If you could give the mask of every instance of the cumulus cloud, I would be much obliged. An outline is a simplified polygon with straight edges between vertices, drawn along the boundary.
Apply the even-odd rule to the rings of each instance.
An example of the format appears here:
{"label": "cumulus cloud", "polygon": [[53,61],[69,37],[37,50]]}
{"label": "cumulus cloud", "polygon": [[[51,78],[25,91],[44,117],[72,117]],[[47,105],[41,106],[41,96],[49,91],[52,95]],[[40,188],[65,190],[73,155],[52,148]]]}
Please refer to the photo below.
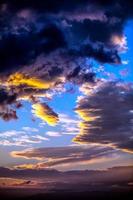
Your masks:
{"label": "cumulus cloud", "polygon": [[31,107],[33,107],[33,111],[31,111],[35,114],[34,115],[46,122],[50,125],[54,126],[55,125],[56,125],[59,120],[58,115],[47,105],[43,103],[37,103],[39,104],[35,104]]}
{"label": "cumulus cloud", "polygon": [[133,88],[132,84],[127,84],[116,82],[104,82],[99,84],[95,89],[91,90],[87,87],[82,88],[83,92],[84,90],[86,94],[88,89],[88,95],[83,97],[79,99],[78,104],[75,110],[83,120],[80,124],[80,132],[73,140],[74,142],[81,143],[97,143],[103,145],[107,145],[123,150],[121,151],[126,151],[133,154],[133,139],[132,135],[133,129]]}

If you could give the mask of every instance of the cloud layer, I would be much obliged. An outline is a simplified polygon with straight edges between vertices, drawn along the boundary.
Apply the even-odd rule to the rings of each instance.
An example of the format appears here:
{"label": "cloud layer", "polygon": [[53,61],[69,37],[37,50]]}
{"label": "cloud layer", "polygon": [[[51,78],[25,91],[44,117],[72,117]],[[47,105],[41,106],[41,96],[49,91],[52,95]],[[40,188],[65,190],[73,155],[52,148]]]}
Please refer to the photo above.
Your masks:
{"label": "cloud layer", "polygon": [[133,180],[132,175],[132,171],[133,167],[131,166],[121,166],[117,167],[110,168],[106,170],[89,170],[69,171],[63,172],[52,169],[53,170],[39,169],[41,170],[35,169],[12,169],[0,167],[0,185],[2,188],[7,187],[18,188],[22,187],[27,189],[30,188],[42,188],[44,193],[46,187],[46,191],[51,190],[55,192],[55,190],[59,190],[61,193],[61,190],[66,191],[71,191],[72,188],[74,193],[74,191],[88,191],[88,187],[89,187],[91,191],[95,191],[96,193],[96,189],[101,191],[105,191],[111,189],[111,192],[113,188],[119,189],[124,188],[128,189],[127,188],[131,189]]}
{"label": "cloud layer", "polygon": [[[81,165],[87,163],[85,164],[94,163],[92,164],[99,162],[100,163],[107,161],[105,160],[110,160],[114,159],[113,156],[116,152],[116,150],[111,149],[113,148],[105,147],[104,149],[104,147],[92,145],[93,146],[86,146],[82,145],[84,146],[76,146],[56,147],[52,147],[33,149],[28,149],[21,151],[15,151],[11,152],[11,156],[18,158],[35,159],[41,161],[34,165],[32,165],[32,168],[44,168],[55,167],[60,168],[66,166],[70,167],[71,166],[80,164]],[[18,168],[26,168],[26,165],[18,166]],[[27,165],[27,169],[29,166],[30,165]],[[108,159],[107,157],[108,155]]]}

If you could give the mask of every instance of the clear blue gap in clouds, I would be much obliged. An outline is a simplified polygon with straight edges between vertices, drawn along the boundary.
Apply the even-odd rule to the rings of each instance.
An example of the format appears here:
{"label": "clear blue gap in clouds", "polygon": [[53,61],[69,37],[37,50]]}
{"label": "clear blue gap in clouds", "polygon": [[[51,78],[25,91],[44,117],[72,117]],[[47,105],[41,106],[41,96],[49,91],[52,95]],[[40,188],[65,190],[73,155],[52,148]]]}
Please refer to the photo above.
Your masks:
{"label": "clear blue gap in clouds", "polygon": [[[71,141],[74,136],[75,135],[71,135],[63,134],[63,131],[62,133],[63,128],[61,124],[60,123],[53,127],[47,125],[47,123],[40,127],[40,124],[43,123],[40,119],[36,118],[35,117],[35,121],[32,120],[31,105],[31,103],[27,102],[23,102],[24,106],[18,110],[17,111],[18,116],[18,120],[14,120],[7,122],[6,122],[2,120],[0,122],[1,126],[0,131],[3,132],[12,130],[21,131],[23,126],[24,127],[28,127],[37,128],[39,132],[27,132],[26,134],[30,136],[37,135],[43,136],[44,137],[49,138],[49,141],[43,141],[39,143],[32,144],[32,147],[38,147],[59,146],[63,146],[70,145]],[[79,95],[78,88],[74,86],[74,92],[69,92],[63,93],[59,95],[55,95],[53,99],[51,101],[47,101],[51,108],[52,107],[55,112],[60,114],[64,114],[73,119],[75,118],[76,120],[76,114],[73,110],[76,104],[76,100],[78,95]],[[58,132],[62,135],[59,137],[50,137],[45,133],[49,131],[54,132]],[[9,153],[11,150],[22,149],[26,147],[9,146],[11,147],[6,147]],[[67,84],[66,87],[67,90],[71,89],[72,86],[69,84]],[[18,134],[18,138],[22,136]],[[9,140],[13,138],[8,138]]]}
{"label": "clear blue gap in clouds", "polygon": [[[76,100],[78,95],[80,94],[78,90],[78,87],[71,84],[66,84],[66,92],[63,93],[59,95],[58,94],[54,96],[54,98],[49,102],[49,106],[50,104],[54,109],[55,107],[55,111],[66,114],[71,115],[69,116],[74,117],[75,114],[74,111],[73,111],[76,105]],[[73,90],[71,93],[71,88],[73,88]]]}

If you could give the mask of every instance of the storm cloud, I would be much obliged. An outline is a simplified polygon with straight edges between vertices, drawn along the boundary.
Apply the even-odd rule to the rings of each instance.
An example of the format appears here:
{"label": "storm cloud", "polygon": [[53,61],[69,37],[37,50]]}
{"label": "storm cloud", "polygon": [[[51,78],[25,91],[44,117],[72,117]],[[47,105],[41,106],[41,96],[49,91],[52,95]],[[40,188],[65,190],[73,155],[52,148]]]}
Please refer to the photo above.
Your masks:
{"label": "storm cloud", "polygon": [[[17,68],[33,63],[39,54],[44,54],[44,56],[56,50],[62,49],[63,53],[69,56],[72,52],[76,56],[90,56],[101,62],[116,63],[120,62],[120,59],[118,55],[119,43],[115,44],[113,37],[116,36],[119,40],[123,35],[123,30],[125,22],[132,17],[132,3],[128,1],[126,3],[122,0],[115,0],[110,2],[94,1],[88,0],[82,1],[57,1],[59,2],[47,1],[43,2],[41,1],[35,2],[32,0],[27,2],[25,1],[18,1],[20,2],[6,0],[1,2],[1,25],[0,64],[2,67],[1,72],[6,70],[8,67],[8,71],[13,68]],[[77,52],[81,51],[81,55]],[[13,51],[11,50],[13,45]]]}
{"label": "storm cloud", "polygon": [[[16,99],[19,105],[21,104],[20,99],[27,99],[35,103],[39,101],[35,96],[44,96],[48,91],[55,90],[59,85],[62,89],[67,81],[78,85],[87,82],[95,82],[95,73],[91,70],[91,65],[87,63],[86,58],[91,58],[101,63],[120,64],[121,62],[120,53],[126,49],[126,42],[124,34],[125,23],[133,17],[132,11],[133,7],[132,1],[116,0],[106,2],[97,0],[93,1],[89,0],[79,1],[72,0],[71,2],[66,0],[56,2],[51,0],[43,2],[40,0],[36,2],[32,0],[28,1],[2,0],[0,3],[0,83],[7,93],[12,90],[12,95],[16,95]],[[14,114],[16,111],[12,107]],[[17,118],[13,113],[14,118]]]}

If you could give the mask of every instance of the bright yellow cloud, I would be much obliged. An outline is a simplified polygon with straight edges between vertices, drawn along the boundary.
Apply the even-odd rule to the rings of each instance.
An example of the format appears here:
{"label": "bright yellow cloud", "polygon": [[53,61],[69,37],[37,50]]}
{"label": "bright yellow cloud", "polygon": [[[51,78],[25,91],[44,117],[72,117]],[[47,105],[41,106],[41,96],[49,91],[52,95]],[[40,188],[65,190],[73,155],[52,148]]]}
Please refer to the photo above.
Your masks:
{"label": "bright yellow cloud", "polygon": [[98,116],[93,116],[90,114],[89,116],[88,113],[93,110],[91,109],[84,109],[78,108],[80,109],[75,109],[75,111],[83,120],[88,121],[94,121],[98,118],[100,117]]}
{"label": "bright yellow cloud", "polygon": [[46,122],[50,125],[53,126],[57,124],[59,120],[58,115],[47,105],[43,103],[39,103],[35,104],[31,107],[33,107],[33,113],[39,118]]}
{"label": "bright yellow cloud", "polygon": [[43,89],[47,89],[51,88],[54,84],[53,82],[49,81],[45,81],[35,77],[30,77],[21,73],[17,73],[10,75],[10,76],[7,81],[8,85],[18,86],[21,85],[26,85],[34,88]]}
{"label": "bright yellow cloud", "polygon": [[14,169],[35,169],[36,168],[36,164],[32,164],[31,163],[27,164],[24,164],[15,166]]}

